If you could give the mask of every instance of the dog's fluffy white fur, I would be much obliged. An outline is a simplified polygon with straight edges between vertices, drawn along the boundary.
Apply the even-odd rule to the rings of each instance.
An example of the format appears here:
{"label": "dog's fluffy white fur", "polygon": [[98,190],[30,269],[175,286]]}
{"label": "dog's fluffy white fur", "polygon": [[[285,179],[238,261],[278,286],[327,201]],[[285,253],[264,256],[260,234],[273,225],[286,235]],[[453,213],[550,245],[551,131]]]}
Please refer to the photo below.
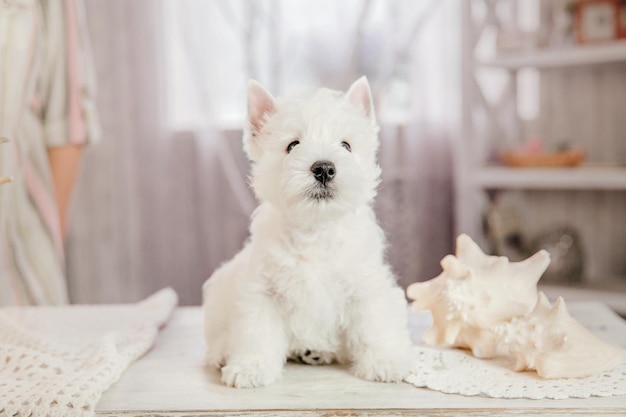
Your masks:
{"label": "dog's fluffy white fur", "polygon": [[[248,125],[244,135],[244,148],[253,165],[252,186],[261,203],[252,216],[250,239],[242,251],[216,271],[203,286],[204,327],[208,364],[221,368],[223,383],[236,387],[255,387],[270,384],[278,378],[287,358],[299,359],[310,364],[349,363],[354,374],[364,379],[391,382],[401,381],[410,371],[410,342],[405,298],[384,258],[385,239],[371,206],[379,182],[380,170],[377,164],[378,133],[369,86],[364,76],[354,83],[346,94],[322,88],[306,95],[276,100],[256,82],[250,81],[248,89]],[[331,162],[334,166],[327,181],[317,180],[312,165],[319,161]]]}

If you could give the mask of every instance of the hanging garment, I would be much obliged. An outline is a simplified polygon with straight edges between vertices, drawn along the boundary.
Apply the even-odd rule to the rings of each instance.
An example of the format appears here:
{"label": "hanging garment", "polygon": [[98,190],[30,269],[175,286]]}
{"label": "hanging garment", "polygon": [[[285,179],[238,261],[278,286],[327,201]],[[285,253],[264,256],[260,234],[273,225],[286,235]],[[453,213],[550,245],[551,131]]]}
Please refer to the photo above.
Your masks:
{"label": "hanging garment", "polygon": [[99,133],[93,102],[94,81],[81,4],[73,0],[6,0],[0,3],[0,136],[11,141],[0,146],[0,176],[12,176],[13,182],[0,186],[0,305],[62,304],[68,301],[63,248],[58,213],[47,152],[48,148],[73,144],[80,145],[97,140]]}

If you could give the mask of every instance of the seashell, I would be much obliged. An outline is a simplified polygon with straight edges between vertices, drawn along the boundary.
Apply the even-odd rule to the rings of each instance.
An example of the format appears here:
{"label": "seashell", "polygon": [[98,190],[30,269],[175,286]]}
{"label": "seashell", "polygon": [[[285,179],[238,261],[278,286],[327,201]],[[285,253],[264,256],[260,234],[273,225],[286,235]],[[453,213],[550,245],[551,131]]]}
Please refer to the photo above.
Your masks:
{"label": "seashell", "polygon": [[456,256],[448,255],[441,260],[443,272],[429,281],[411,284],[407,289],[407,296],[413,300],[412,307],[416,310],[430,309],[433,319],[433,326],[424,334],[424,341],[430,344],[471,349],[474,356],[481,358],[489,358],[498,354],[513,355],[516,360],[515,371],[535,370],[541,378],[562,378],[587,376],[610,370],[622,362],[624,354],[621,348],[606,343],[595,336],[569,315],[564,301],[560,297],[552,307],[545,295],[537,292],[536,284],[550,262],[550,255],[544,249],[522,262],[511,262],[505,257],[488,256],[466,235],[460,235],[457,239]]}
{"label": "seashell", "polygon": [[501,323],[493,326],[492,332],[500,348],[506,350],[516,358],[515,371],[536,370],[540,377],[548,379],[589,376],[609,370],[620,364],[624,356],[622,349],[607,343],[598,338],[569,315],[563,298],[559,297],[552,308],[544,293],[540,293],[536,307],[528,316],[514,319],[507,323]]}
{"label": "seashell", "polygon": [[490,328],[496,324],[529,314],[537,304],[537,295],[536,284],[550,262],[549,253],[543,249],[522,262],[511,262],[505,257],[491,256],[484,254],[480,247],[467,235],[463,234],[457,237],[456,248],[456,256],[448,255],[442,259],[441,264],[443,271],[440,275],[428,281],[411,284],[407,289],[407,296],[413,300],[412,308],[416,310],[431,310],[434,325],[424,334],[424,341],[429,344],[452,347],[469,348],[475,357],[486,358],[493,357],[497,352],[498,344]]}

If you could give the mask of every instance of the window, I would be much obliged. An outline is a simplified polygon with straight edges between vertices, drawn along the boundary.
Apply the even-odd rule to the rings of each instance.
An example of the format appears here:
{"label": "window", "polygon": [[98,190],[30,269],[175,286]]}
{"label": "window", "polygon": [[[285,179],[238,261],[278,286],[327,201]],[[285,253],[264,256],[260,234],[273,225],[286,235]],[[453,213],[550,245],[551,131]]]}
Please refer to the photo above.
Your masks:
{"label": "window", "polygon": [[168,118],[173,129],[186,129],[199,126],[211,119],[222,128],[240,127],[245,113],[245,92],[248,78],[257,79],[275,95],[281,95],[305,85],[344,89],[362,74],[367,75],[374,91],[379,118],[399,122],[416,115],[434,120],[449,120],[451,110],[458,107],[460,58],[459,45],[460,18],[457,1],[436,0],[415,2],[407,0],[319,0],[314,2],[302,0],[169,0],[164,2],[168,100]]}

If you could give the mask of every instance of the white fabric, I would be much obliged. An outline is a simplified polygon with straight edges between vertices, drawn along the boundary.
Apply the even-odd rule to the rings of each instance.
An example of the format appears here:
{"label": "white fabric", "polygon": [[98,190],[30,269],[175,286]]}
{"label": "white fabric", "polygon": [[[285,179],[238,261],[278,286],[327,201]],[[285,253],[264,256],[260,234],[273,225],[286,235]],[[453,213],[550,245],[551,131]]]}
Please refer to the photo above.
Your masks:
{"label": "white fabric", "polygon": [[[433,322],[429,312],[412,312],[410,316],[414,341],[418,344],[415,348],[417,358],[413,373],[404,380],[418,387],[424,387],[446,393],[497,398],[558,399],[616,396],[626,394],[626,357],[616,369],[593,376],[582,378],[542,379],[534,372],[514,372],[514,358],[503,357],[486,360],[473,357],[469,351],[425,346],[419,343],[421,336]],[[572,303],[570,313],[593,333],[605,340],[625,346],[620,334],[624,332],[624,322],[607,309],[595,310],[586,310],[587,303],[578,304]]]}
{"label": "white fabric", "polygon": [[0,416],[28,417],[49,416],[94,416],[94,409],[103,392],[111,386],[128,366],[151,348],[160,328],[168,319],[177,303],[177,294],[168,287],[140,303],[128,305],[16,308],[0,310]]}

